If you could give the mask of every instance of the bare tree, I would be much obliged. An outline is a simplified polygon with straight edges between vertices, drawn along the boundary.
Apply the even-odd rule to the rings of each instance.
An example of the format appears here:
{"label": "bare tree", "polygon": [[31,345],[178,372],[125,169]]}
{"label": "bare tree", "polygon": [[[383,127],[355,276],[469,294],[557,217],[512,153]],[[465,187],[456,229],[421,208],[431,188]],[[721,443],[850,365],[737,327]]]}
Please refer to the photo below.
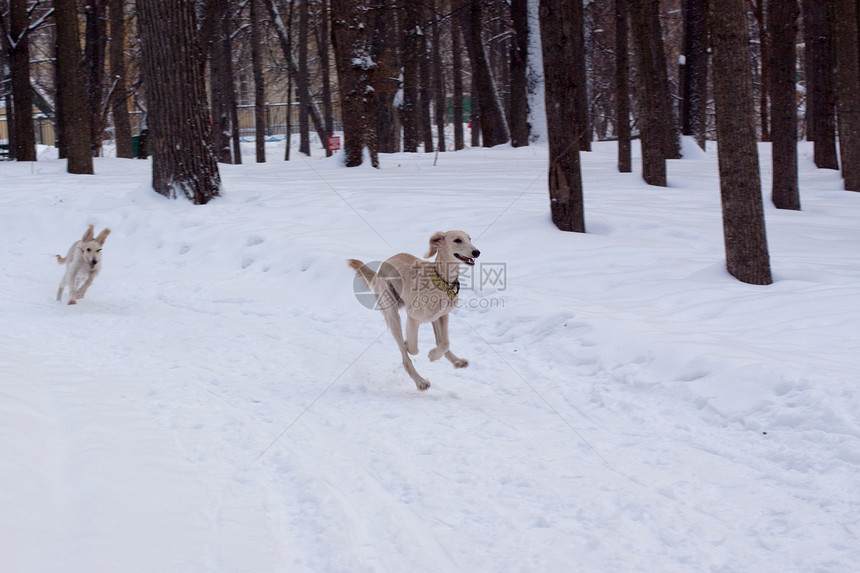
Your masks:
{"label": "bare tree", "polygon": [[351,167],[362,165],[366,149],[373,167],[379,166],[376,142],[375,93],[376,63],[372,58],[372,40],[367,11],[362,0],[331,0],[332,39],[339,82],[344,133],[344,153],[346,166]]}
{"label": "bare tree", "polygon": [[262,61],[260,23],[260,0],[249,0],[251,37],[251,51],[252,67],[255,89],[255,142],[256,162],[261,163],[266,162],[265,146],[266,128],[265,105],[265,84]]}
{"label": "bare tree", "polygon": [[705,149],[706,126],[708,51],[707,20],[707,0],[685,0],[683,4],[684,20],[684,32],[683,57],[680,76],[681,92],[680,102],[681,130],[683,135],[693,136],[701,148]]}
{"label": "bare tree", "polygon": [[806,80],[806,113],[807,139],[814,142],[814,161],[819,168],[838,169],[835,124],[836,103],[832,11],[832,2],[828,0],[802,0],[805,52],[804,61]]}
{"label": "bare tree", "polygon": [[546,108],[552,112],[552,121],[548,121],[549,163],[549,190],[552,221],[562,231],[585,232],[580,161],[580,138],[574,99],[570,97],[575,87],[574,60],[577,56],[574,52],[574,43],[572,39],[576,32],[575,28],[584,26],[582,20],[576,21],[572,2],[565,0],[540,0],[539,11],[541,32]]}
{"label": "bare tree", "polygon": [[298,90],[299,102],[299,152],[307,156],[311,155],[309,132],[309,112],[311,95],[310,88],[310,80],[308,60],[308,43],[309,31],[308,27],[309,13],[308,0],[299,0],[299,7],[298,67],[298,73],[295,78]]}
{"label": "bare tree", "polygon": [[766,285],[772,282],[765,228],[756,139],[750,58],[743,0],[711,0],[709,18],[711,42],[713,53],[713,74],[719,166],[725,248],[728,272],[744,283]]}
{"label": "bare tree", "polygon": [[768,28],[770,32],[770,79],[772,158],[773,171],[772,186],[772,201],[777,208],[796,210],[800,210],[800,199],[798,187],[797,158],[797,92],[795,83],[796,69],[796,54],[797,20],[799,16],[799,8],[797,0],[769,0],[768,13]]}
{"label": "bare tree", "polygon": [[837,106],[840,156],[845,190],[860,191],[860,103],[857,98],[860,93],[860,57],[858,53],[858,9],[856,0],[834,0],[836,61],[837,65]]}
{"label": "bare tree", "polygon": [[[451,24],[452,62],[452,121],[454,125],[454,149],[459,150],[464,149],[465,145],[463,123],[464,119],[463,98],[462,41],[461,43],[462,32],[460,26],[461,18],[454,18]],[[457,0],[451,0],[452,11],[455,6]]]}
{"label": "bare tree", "polygon": [[510,120],[511,142],[513,147],[525,146],[529,144],[530,128],[528,122],[528,102],[527,69],[529,33],[527,0],[510,0],[510,11],[514,34],[510,41],[510,71],[511,83],[510,109],[509,116]]}
{"label": "bare tree", "polygon": [[84,58],[87,74],[87,97],[91,135],[90,136],[93,157],[101,156],[101,147],[105,123],[106,107],[103,103],[104,99],[105,66],[107,41],[106,20],[105,15],[106,5],[104,0],[89,0],[84,7],[85,21],[86,21]]}
{"label": "bare tree", "polygon": [[211,145],[211,136],[204,78],[205,61],[197,33],[195,4],[181,0],[136,0],[142,47],[141,71],[149,106],[149,127],[153,150],[152,158],[153,174],[152,185],[155,191],[169,198],[186,197],[195,204],[205,204],[220,194],[221,182],[215,155]]}
{"label": "bare tree", "polygon": [[30,60],[29,37],[30,16],[28,12],[26,0],[10,0],[9,5],[9,19],[8,34],[3,30],[5,37],[3,43],[9,61],[13,102],[10,138],[11,143],[10,154],[18,161],[36,161],[34,126],[32,114],[33,96],[30,81]]}
{"label": "bare tree", "polygon": [[615,77],[616,99],[616,128],[618,140],[618,172],[632,172],[631,144],[629,76],[628,34],[627,0],[615,0],[615,33],[616,37],[615,50]]}
{"label": "bare tree", "polygon": [[116,145],[116,155],[120,158],[133,158],[133,153],[131,129],[128,111],[128,90],[126,78],[125,49],[125,27],[124,0],[109,0],[108,6],[110,30],[110,67],[112,79],[112,92],[111,105],[114,129],[114,137]]}
{"label": "bare tree", "polygon": [[56,59],[58,104],[58,121],[62,144],[67,160],[67,172],[77,174],[93,174],[93,165],[91,142],[90,119],[87,104],[87,96],[78,21],[77,6],[75,0],[54,0],[57,53]]}
{"label": "bare tree", "polygon": [[[482,0],[469,0],[468,20],[468,51],[472,66],[474,85],[472,105],[473,130],[476,117],[480,127],[483,147],[492,147],[509,141],[509,134],[496,87],[486,55],[482,33],[483,26],[482,9]],[[476,107],[475,96],[476,92],[478,105]]]}

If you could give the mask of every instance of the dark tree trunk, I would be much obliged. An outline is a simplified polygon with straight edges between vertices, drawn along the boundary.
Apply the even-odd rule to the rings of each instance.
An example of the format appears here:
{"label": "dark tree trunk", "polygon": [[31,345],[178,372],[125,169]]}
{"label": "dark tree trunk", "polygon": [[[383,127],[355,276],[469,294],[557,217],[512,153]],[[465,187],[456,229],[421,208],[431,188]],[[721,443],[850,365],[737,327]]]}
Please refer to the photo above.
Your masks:
{"label": "dark tree trunk", "polygon": [[[505,143],[509,141],[509,134],[495,84],[492,77],[486,55],[482,35],[482,0],[470,0],[468,49],[474,76],[474,86],[478,89],[473,91],[472,123],[474,128],[476,114],[480,128],[483,147],[491,147]],[[475,91],[477,92],[479,103],[477,115],[475,103]]]}
{"label": "dark tree trunk", "polygon": [[153,187],[156,192],[170,198],[184,196],[196,204],[205,204],[220,194],[221,182],[216,157],[211,145],[211,133],[204,78],[205,59],[198,39],[195,9],[193,3],[177,0],[136,0],[141,40],[141,72],[147,95],[149,132],[152,145]]}
{"label": "dark tree trunk", "polygon": [[402,118],[403,132],[403,147],[405,152],[416,152],[418,148],[419,136],[418,100],[420,32],[418,24],[418,12],[420,5],[417,0],[405,0],[403,14],[403,26],[404,40],[402,52],[403,74]]}
{"label": "dark tree trunk", "polygon": [[80,174],[93,174],[90,119],[87,104],[87,93],[78,25],[78,14],[75,0],[54,0],[57,47],[57,78],[61,127],[60,130],[67,159],[67,169],[69,173]]}
{"label": "dark tree trunk", "polygon": [[528,121],[528,104],[527,67],[528,44],[529,38],[527,0],[511,0],[510,10],[514,33],[510,45],[510,73],[511,79],[510,114],[511,143],[513,147],[525,146],[529,144],[530,129]]}
{"label": "dark tree trunk", "polygon": [[433,0],[433,14],[434,20],[432,26],[432,47],[434,106],[434,119],[436,126],[438,143],[437,146],[438,151],[442,152],[446,152],[446,139],[445,135],[446,113],[445,82],[442,67],[442,61],[440,37],[441,35],[440,29],[441,25],[437,4],[438,0]]}
{"label": "dark tree trunk", "polygon": [[110,34],[110,69],[114,84],[111,107],[113,120],[116,149],[116,157],[121,158],[133,158],[133,151],[131,129],[128,111],[125,63],[125,27],[124,0],[109,0]]}
{"label": "dark tree trunk", "polygon": [[262,163],[266,162],[265,146],[266,128],[265,83],[262,64],[260,33],[260,19],[259,0],[249,0],[250,7],[251,41],[251,54],[255,91],[255,141],[256,163]]}
{"label": "dark tree trunk", "polygon": [[684,0],[684,27],[683,62],[681,66],[680,81],[681,86],[680,109],[682,134],[694,137],[701,148],[705,149],[706,130],[707,79],[708,61],[707,12],[707,0]]}
{"label": "dark tree trunk", "polygon": [[14,115],[10,131],[10,142],[14,145],[14,149],[10,148],[10,152],[17,161],[36,161],[35,136],[32,108],[33,96],[30,82],[29,26],[29,17],[26,0],[10,0],[10,45],[9,61],[11,76],[13,103],[12,115]]}
{"label": "dark tree trunk", "polygon": [[344,133],[344,147],[345,163],[348,168],[363,164],[364,152],[368,151],[370,162],[374,167],[378,167],[378,159],[376,143],[376,106],[374,89],[377,70],[375,63],[368,57],[372,52],[372,40],[367,11],[360,0],[331,0],[332,24],[332,39],[339,82]]}
{"label": "dark tree trunk", "polygon": [[85,39],[85,63],[87,70],[87,97],[90,121],[92,153],[94,157],[100,156],[104,125],[103,119],[104,81],[105,60],[106,54],[105,4],[104,0],[88,0],[85,7],[86,26]]}
{"label": "dark tree trunk", "polygon": [[454,128],[454,146],[455,150],[461,150],[465,148],[464,130],[463,125],[464,121],[462,53],[461,30],[460,23],[463,19],[453,18],[451,24],[452,58],[452,121]]}
{"label": "dark tree trunk", "polygon": [[761,83],[759,93],[759,119],[761,127],[761,140],[765,142],[770,141],[770,125],[768,107],[768,90],[769,60],[765,10],[765,4],[766,0],[749,0],[753,9],[753,14],[757,24],[760,53],[760,79]]}
{"label": "dark tree trunk", "polygon": [[206,19],[201,35],[208,43],[208,54],[210,66],[211,97],[212,101],[213,145],[218,161],[224,163],[241,163],[240,159],[235,156],[232,147],[232,137],[236,127],[234,121],[235,93],[233,82],[231,37],[232,31],[232,20],[229,0],[207,0]]}
{"label": "dark tree trunk", "polygon": [[308,0],[301,0],[299,4],[299,26],[298,49],[298,74],[295,79],[299,93],[298,117],[299,123],[299,152],[307,156],[311,155],[309,133],[309,110],[311,101],[309,69],[308,64],[308,19],[309,13]]}
{"label": "dark tree trunk", "polygon": [[420,74],[419,93],[419,121],[421,138],[424,144],[424,152],[434,152],[434,144],[432,134],[432,125],[430,109],[432,97],[432,69],[428,47],[426,30],[427,12],[423,8],[420,13],[422,30],[419,45],[419,70]]}
{"label": "dark tree trunk", "polygon": [[860,55],[858,55],[858,13],[857,0],[835,0],[835,36],[837,75],[837,105],[840,156],[845,190],[860,191],[860,97]]}
{"label": "dark tree trunk", "polygon": [[539,11],[541,31],[546,107],[552,114],[547,126],[549,149],[549,190],[552,221],[562,231],[585,232],[581,174],[579,157],[580,147],[579,126],[577,122],[576,104],[570,96],[575,87],[574,59],[578,56],[574,52],[576,27],[584,25],[582,21],[576,21],[572,2],[565,0],[540,0]]}
{"label": "dark tree trunk", "polygon": [[628,173],[632,171],[631,144],[630,112],[628,36],[627,0],[615,0],[616,43],[615,76],[616,98],[616,118],[618,145],[618,172]]}
{"label": "dark tree trunk", "polygon": [[373,31],[373,54],[378,68],[376,92],[377,111],[376,118],[377,144],[380,153],[394,153],[400,151],[400,120],[394,103],[397,93],[400,89],[400,67],[398,58],[400,51],[398,47],[397,15],[402,13],[395,9],[391,0],[384,0],[379,9],[373,12],[371,16],[374,20]]}
{"label": "dark tree trunk", "polygon": [[324,138],[322,144],[325,149],[327,158],[331,156],[332,152],[329,148],[328,138],[332,135],[334,130],[333,107],[330,77],[329,42],[330,37],[328,25],[329,19],[327,0],[321,0],[320,4],[321,8],[318,30],[316,37],[320,68],[324,122],[325,135],[320,137]]}
{"label": "dark tree trunk", "polygon": [[642,152],[642,168],[644,181],[651,185],[666,186],[666,159],[679,157],[678,134],[671,102],[659,18],[659,4],[657,0],[630,0],[628,6],[637,72],[637,82],[640,87],[637,99]]}
{"label": "dark tree trunk", "polygon": [[831,2],[820,0],[802,0],[805,49],[805,67],[807,82],[807,102],[806,109],[807,139],[814,142],[814,161],[819,168],[838,169],[836,142],[836,95],[835,91],[833,31]]}
{"label": "dark tree trunk", "polygon": [[768,15],[768,27],[770,31],[770,81],[772,157],[773,174],[772,187],[772,200],[775,206],[781,209],[800,210],[800,199],[798,187],[797,158],[797,94],[795,82],[796,70],[796,53],[797,21],[799,14],[798,0],[769,0]]}
{"label": "dark tree trunk", "polygon": [[709,19],[713,62],[714,95],[716,104],[716,122],[724,236],[728,272],[743,282],[758,285],[766,285],[772,282],[767,244],[756,141],[755,116],[748,40],[743,0],[711,0]]}

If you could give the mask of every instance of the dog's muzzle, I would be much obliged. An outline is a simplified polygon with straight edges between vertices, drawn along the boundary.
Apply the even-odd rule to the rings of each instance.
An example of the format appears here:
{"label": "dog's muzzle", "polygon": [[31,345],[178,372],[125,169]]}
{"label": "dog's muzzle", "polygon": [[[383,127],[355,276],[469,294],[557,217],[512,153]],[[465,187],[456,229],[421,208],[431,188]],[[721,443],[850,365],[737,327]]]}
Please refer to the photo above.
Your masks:
{"label": "dog's muzzle", "polygon": [[465,256],[455,253],[454,256],[466,264],[473,267],[475,263],[474,259],[480,257],[480,251],[476,249],[472,251],[472,257]]}

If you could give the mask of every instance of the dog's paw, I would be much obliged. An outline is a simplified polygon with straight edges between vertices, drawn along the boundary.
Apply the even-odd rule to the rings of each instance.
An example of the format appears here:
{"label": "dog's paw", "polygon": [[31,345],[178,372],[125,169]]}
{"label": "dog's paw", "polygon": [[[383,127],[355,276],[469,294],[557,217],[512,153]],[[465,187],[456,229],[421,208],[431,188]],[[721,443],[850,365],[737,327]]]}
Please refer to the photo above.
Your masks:
{"label": "dog's paw", "polygon": [[460,358],[455,359],[457,360],[452,361],[454,368],[464,368],[468,366],[470,362],[466,359]]}
{"label": "dog's paw", "polygon": [[428,356],[431,361],[436,361],[440,359],[445,353],[445,349],[439,347],[435,347],[429,351]]}
{"label": "dog's paw", "polygon": [[431,385],[429,381],[423,378],[419,380],[416,380],[416,385],[418,390],[420,391],[424,391],[428,389]]}
{"label": "dog's paw", "polygon": [[70,305],[75,305],[77,301],[74,299],[70,299],[67,304]]}

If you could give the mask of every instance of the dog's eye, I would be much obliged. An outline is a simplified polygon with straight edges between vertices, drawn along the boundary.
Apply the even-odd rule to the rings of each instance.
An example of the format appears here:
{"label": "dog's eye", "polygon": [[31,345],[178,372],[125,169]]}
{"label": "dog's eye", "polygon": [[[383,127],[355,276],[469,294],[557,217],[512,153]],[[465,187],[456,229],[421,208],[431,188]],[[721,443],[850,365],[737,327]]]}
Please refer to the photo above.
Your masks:
{"label": "dog's eye", "polygon": [[458,238],[459,239],[455,239],[454,242],[455,243],[459,244],[463,242],[462,240]]}

